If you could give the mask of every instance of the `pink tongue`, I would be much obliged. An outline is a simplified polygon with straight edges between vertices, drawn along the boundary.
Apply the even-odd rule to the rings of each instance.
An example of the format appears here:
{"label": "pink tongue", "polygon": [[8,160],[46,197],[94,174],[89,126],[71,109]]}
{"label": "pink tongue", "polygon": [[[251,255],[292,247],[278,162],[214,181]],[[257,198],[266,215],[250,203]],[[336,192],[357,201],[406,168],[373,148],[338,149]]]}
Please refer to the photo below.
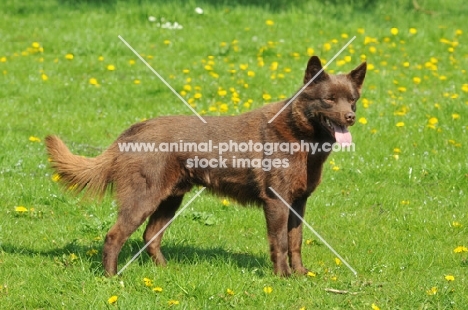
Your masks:
{"label": "pink tongue", "polygon": [[346,127],[334,124],[335,123],[332,123],[334,128],[335,134],[335,138],[337,142],[343,146],[350,145],[352,142],[352,138],[351,134],[347,129]]}

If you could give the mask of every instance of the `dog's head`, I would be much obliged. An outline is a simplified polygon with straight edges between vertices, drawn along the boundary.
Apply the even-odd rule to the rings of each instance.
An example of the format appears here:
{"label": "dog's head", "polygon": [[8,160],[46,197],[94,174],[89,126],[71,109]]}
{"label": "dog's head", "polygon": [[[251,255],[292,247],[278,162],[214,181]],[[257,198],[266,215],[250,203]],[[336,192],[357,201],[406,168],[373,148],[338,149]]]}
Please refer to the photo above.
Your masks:
{"label": "dog's head", "polygon": [[313,125],[314,128],[334,138],[338,143],[345,144],[351,144],[351,135],[346,128],[355,124],[356,103],[360,96],[362,87],[366,72],[367,67],[365,62],[361,64],[353,70],[347,74],[341,74],[335,75],[327,74],[323,69],[320,60],[317,56],[312,56],[308,62],[304,78],[304,85],[308,85],[298,96],[294,105],[296,106],[294,113],[300,113],[303,120]]}

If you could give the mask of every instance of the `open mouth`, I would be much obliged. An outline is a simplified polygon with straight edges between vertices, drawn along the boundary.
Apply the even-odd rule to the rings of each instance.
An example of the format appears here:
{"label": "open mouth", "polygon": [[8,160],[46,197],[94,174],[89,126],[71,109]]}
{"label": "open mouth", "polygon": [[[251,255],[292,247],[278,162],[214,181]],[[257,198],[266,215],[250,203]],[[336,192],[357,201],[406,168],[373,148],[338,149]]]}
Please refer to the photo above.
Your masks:
{"label": "open mouth", "polygon": [[352,137],[350,132],[348,131],[347,126],[344,126],[336,123],[332,121],[328,118],[324,116],[323,115],[323,120],[326,126],[331,133],[335,138],[336,142],[344,146],[352,144]]}

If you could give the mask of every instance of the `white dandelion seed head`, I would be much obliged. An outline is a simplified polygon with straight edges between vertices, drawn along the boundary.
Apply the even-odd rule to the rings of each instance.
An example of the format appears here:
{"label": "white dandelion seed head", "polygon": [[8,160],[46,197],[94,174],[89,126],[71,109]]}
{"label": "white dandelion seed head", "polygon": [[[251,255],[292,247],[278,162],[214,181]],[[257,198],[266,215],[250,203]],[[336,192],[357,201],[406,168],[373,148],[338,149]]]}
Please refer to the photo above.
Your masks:
{"label": "white dandelion seed head", "polygon": [[202,14],[204,13],[203,9],[199,7],[196,7],[195,10],[196,13],[201,15]]}
{"label": "white dandelion seed head", "polygon": [[156,17],[152,16],[149,16],[148,19],[149,22],[155,22],[156,21]]}

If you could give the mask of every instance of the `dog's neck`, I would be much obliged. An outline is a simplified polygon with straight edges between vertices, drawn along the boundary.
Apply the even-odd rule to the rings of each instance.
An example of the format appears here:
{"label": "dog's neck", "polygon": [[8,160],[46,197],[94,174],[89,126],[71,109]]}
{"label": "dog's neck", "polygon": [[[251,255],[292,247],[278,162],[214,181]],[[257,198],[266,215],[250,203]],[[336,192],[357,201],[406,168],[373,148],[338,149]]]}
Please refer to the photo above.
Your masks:
{"label": "dog's neck", "polygon": [[[304,110],[297,101],[293,101],[284,109],[270,125],[276,126],[284,131],[284,127],[287,127],[287,131],[291,133],[291,139],[302,140],[311,142],[326,143],[324,142],[333,143],[337,141],[325,131],[318,122],[315,123],[304,114]],[[279,111],[291,100],[289,99],[272,104],[272,107]]]}

